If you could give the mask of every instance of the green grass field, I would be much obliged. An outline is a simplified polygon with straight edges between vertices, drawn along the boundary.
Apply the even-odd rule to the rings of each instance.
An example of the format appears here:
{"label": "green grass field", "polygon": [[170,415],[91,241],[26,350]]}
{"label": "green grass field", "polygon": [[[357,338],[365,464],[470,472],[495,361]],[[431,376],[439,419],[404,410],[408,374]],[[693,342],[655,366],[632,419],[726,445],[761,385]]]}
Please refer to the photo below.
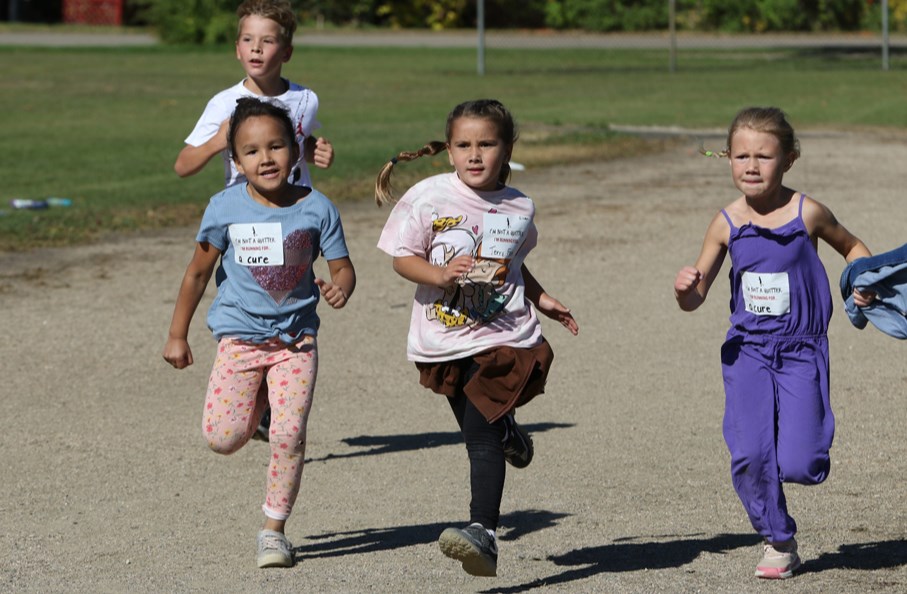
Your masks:
{"label": "green grass field", "polygon": [[[785,108],[797,128],[907,127],[905,55],[894,53],[891,72],[881,72],[878,54],[829,54],[814,50],[685,51],[680,56],[678,73],[668,73],[666,52],[618,50],[495,50],[488,53],[486,76],[475,75],[475,51],[454,49],[298,48],[283,72],[288,78],[314,88],[321,98],[321,134],[331,139],[338,157],[330,171],[313,170],[316,186],[336,201],[371,199],[371,184],[382,163],[401,150],[412,150],[429,140],[442,138],[446,113],[460,100],[496,96],[511,108],[524,131],[513,158],[534,167],[582,159],[602,159],[648,149],[644,142],[609,133],[609,124],[723,128],[741,106],[770,103]],[[172,170],[173,161],[210,96],[241,79],[242,72],[229,47],[212,48],[72,49],[0,48],[3,76],[0,80],[0,210],[0,251],[92,241],[104,234],[178,224],[195,225],[210,195],[222,187],[222,167],[215,161],[194,178],[179,179]],[[14,211],[6,205],[13,198],[45,198],[51,196],[71,198],[74,206],[40,211]],[[406,165],[399,185],[447,167],[446,157],[430,162]]]}

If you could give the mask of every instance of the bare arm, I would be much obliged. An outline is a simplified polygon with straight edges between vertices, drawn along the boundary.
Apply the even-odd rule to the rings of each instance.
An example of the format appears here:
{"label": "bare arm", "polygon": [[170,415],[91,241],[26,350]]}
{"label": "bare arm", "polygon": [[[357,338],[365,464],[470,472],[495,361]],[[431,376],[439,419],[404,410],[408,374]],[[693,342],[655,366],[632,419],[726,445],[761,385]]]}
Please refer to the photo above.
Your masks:
{"label": "bare arm", "polygon": [[[812,235],[822,239],[846,259],[848,263],[859,258],[871,256],[871,252],[861,240],[846,229],[826,206],[810,198],[805,199],[803,209],[803,216],[805,224]],[[865,307],[871,304],[876,297],[875,293],[868,291],[860,291],[855,288],[853,292],[854,302],[858,307]]]}
{"label": "bare arm", "polygon": [[414,283],[444,288],[452,286],[456,280],[473,269],[476,260],[470,255],[464,255],[453,258],[444,266],[435,265],[419,256],[410,256],[394,257],[393,262],[394,270],[401,276]]}
{"label": "bare arm", "polygon": [[229,118],[223,122],[215,135],[200,146],[185,145],[180,152],[174,164],[174,171],[181,177],[191,176],[201,171],[208,162],[216,155],[227,149],[227,132],[229,125]]}
{"label": "bare arm", "polygon": [[331,281],[327,282],[319,278],[315,282],[326,302],[334,308],[339,309],[345,306],[355,289],[356,283],[356,276],[354,267],[349,257],[328,260],[328,265]]}
{"label": "bare arm", "polygon": [[528,269],[524,263],[521,270],[524,282],[524,292],[526,297],[536,308],[539,312],[560,323],[569,331],[574,335],[578,335],[578,325],[569,309],[556,299],[545,292],[541,285]]}
{"label": "bare arm", "polygon": [[182,280],[174,310],[166,344],[163,353],[163,358],[177,369],[185,368],[193,363],[193,357],[187,339],[190,323],[201,299],[220,256],[221,252],[207,243],[200,243],[196,245],[195,251]]}
{"label": "bare arm", "polygon": [[858,258],[871,256],[871,252],[861,240],[846,229],[826,206],[810,198],[806,198],[803,207],[803,217],[808,229],[813,236],[820,238],[843,256],[848,263]]}
{"label": "bare arm", "polygon": [[675,278],[674,289],[675,297],[681,309],[685,311],[692,311],[698,308],[705,300],[711,285],[719,272],[727,252],[727,246],[730,230],[727,221],[721,213],[717,213],[708,227],[699,256],[694,267],[685,267],[680,270]]}

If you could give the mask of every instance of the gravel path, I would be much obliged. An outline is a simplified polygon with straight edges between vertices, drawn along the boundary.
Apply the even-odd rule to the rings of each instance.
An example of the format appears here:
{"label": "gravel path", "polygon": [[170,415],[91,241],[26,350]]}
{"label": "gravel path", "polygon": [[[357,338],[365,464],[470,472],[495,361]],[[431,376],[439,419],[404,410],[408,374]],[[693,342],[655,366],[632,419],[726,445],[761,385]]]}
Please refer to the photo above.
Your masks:
{"label": "gravel path", "polygon": [[[200,312],[190,335],[198,364],[178,373],[160,357],[179,281],[192,252],[194,227],[63,250],[0,255],[0,301],[5,339],[0,344],[3,377],[0,502],[0,591],[20,593],[299,592],[337,593],[512,592],[907,592],[907,529],[904,346],[872,328],[859,332],[850,325],[839,300],[831,327],[832,397],[838,423],[831,478],[822,487],[788,487],[789,506],[799,523],[804,572],[787,584],[762,583],[751,576],[761,550],[731,486],[720,426],[723,400],[718,353],[727,324],[727,288],[723,272],[707,304],[691,315],[678,310],[670,290],[676,269],[695,260],[707,222],[734,194],[725,164],[698,156],[695,140],[670,152],[624,161],[520,172],[512,182],[537,200],[540,244],[528,264],[548,289],[572,308],[582,328],[578,338],[549,323],[544,329],[557,355],[546,394],[520,410],[520,420],[534,435],[537,457],[528,469],[508,473],[502,519],[499,578],[473,579],[440,553],[436,541],[443,528],[467,520],[467,459],[446,404],[417,386],[416,373],[403,354],[412,288],[392,272],[388,258],[373,247],[387,212],[365,204],[340,205],[361,284],[347,310],[323,310],[320,370],[301,496],[287,533],[296,547],[297,565],[289,570],[257,570],[253,550],[268,454],[265,444],[253,441],[232,457],[215,456],[203,444],[199,428],[204,388],[214,348]],[[904,184],[897,173],[907,160],[905,138],[814,133],[803,137],[803,156],[785,180],[828,204],[847,226],[879,253],[905,243]],[[845,263],[824,244],[820,250],[834,288]]]}

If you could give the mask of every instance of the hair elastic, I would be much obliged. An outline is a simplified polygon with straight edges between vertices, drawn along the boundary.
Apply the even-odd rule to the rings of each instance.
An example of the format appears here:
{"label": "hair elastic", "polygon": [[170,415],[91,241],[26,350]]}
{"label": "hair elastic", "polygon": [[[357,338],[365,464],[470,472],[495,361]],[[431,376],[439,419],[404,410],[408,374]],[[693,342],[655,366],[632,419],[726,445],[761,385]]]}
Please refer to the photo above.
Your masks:
{"label": "hair elastic", "polygon": [[397,164],[398,160],[396,156],[390,159],[390,163],[393,165]]}
{"label": "hair elastic", "polygon": [[699,150],[700,154],[705,155],[703,156],[710,157],[723,158],[727,156],[727,153],[724,151],[714,151],[705,149],[700,146]]}

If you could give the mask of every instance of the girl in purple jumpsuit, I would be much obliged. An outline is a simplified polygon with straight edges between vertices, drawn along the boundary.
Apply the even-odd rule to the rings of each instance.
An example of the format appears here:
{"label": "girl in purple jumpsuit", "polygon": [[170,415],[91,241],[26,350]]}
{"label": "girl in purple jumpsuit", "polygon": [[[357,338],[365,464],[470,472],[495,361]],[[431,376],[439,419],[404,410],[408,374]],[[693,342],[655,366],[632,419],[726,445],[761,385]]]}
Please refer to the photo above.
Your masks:
{"label": "girl in purple jumpsuit", "polygon": [[[721,354],[726,399],[723,432],[731,457],[732,481],[755,530],[764,538],[763,555],[754,575],[765,578],[788,578],[799,566],[795,520],[789,515],[781,483],[818,484],[827,478],[830,467],[829,451],[834,433],[834,420],[829,401],[829,374],[827,328],[833,310],[828,279],[817,252],[817,239],[822,238],[848,261],[871,255],[865,244],[843,227],[826,206],[781,184],[783,175],[799,156],[799,143],[782,110],[775,108],[747,108],[738,113],[728,130],[727,149],[718,154],[730,160],[733,183],[743,195],[715,215],[707,230],[697,264],[680,269],[674,282],[675,298],[685,312],[701,306],[728,253],[731,257],[731,324]],[[854,301],[866,307],[875,295],[854,292]]]}

